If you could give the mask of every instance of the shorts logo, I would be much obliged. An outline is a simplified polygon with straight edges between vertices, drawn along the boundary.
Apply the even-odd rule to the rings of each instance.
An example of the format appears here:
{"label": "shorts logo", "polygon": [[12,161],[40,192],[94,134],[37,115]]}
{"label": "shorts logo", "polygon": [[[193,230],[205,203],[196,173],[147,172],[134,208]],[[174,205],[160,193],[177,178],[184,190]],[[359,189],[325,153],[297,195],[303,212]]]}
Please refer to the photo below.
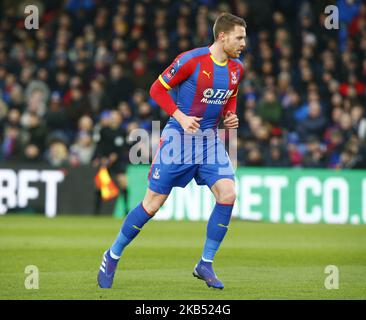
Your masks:
{"label": "shorts logo", "polygon": [[231,83],[232,85],[236,85],[238,82],[237,73],[234,71],[232,71],[231,74]]}
{"label": "shorts logo", "polygon": [[159,168],[155,168],[155,170],[153,176],[154,179],[160,179],[160,172],[159,174],[160,170]]}

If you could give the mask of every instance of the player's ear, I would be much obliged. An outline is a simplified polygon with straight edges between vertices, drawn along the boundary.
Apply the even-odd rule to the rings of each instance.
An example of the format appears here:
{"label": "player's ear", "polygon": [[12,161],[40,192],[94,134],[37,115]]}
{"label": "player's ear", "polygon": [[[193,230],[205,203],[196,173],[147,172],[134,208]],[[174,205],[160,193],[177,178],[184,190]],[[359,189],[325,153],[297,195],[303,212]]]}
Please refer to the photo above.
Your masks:
{"label": "player's ear", "polygon": [[217,37],[218,41],[223,41],[225,37],[225,32],[223,31],[221,31],[218,35]]}

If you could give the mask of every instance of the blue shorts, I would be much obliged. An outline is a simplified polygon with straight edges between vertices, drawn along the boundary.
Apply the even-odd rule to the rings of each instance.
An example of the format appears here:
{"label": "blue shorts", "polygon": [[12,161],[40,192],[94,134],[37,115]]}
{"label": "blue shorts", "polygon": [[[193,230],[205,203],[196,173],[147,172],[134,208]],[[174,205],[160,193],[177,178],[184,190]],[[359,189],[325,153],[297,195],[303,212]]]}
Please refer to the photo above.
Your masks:
{"label": "blue shorts", "polygon": [[194,178],[198,185],[206,185],[210,188],[217,181],[224,178],[228,178],[234,180],[234,171],[229,157],[222,142],[217,136],[206,139],[199,136],[193,135],[174,134],[174,137],[164,128],[160,141],[159,147],[150,168],[148,176],[149,186],[151,190],[160,194],[169,194],[173,187],[184,187]]}

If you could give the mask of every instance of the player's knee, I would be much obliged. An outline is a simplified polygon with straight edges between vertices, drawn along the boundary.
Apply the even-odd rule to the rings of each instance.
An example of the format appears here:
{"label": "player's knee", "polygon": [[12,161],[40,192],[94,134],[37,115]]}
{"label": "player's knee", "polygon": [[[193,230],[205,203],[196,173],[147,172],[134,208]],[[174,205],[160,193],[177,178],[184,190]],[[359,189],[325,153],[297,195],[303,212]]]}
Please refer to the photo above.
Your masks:
{"label": "player's knee", "polygon": [[234,203],[236,199],[236,195],[235,190],[223,190],[223,191],[219,193],[218,201],[219,203],[228,204],[232,204]]}
{"label": "player's knee", "polygon": [[161,205],[159,201],[157,201],[151,200],[153,201],[143,202],[143,206],[145,210],[150,216],[154,216],[159,209],[160,209]]}
{"label": "player's knee", "polygon": [[149,215],[154,216],[157,211],[159,210],[166,200],[168,196],[168,195],[163,194],[159,194],[149,189],[147,189],[147,191],[143,200],[143,205],[145,209]]}

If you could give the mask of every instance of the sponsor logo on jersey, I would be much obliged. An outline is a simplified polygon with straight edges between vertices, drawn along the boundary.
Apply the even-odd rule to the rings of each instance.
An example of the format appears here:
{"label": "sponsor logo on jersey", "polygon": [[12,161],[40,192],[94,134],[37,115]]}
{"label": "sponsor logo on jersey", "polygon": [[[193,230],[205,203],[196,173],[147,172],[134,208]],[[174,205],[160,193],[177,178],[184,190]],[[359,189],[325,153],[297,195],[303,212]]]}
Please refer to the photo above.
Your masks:
{"label": "sponsor logo on jersey", "polygon": [[215,93],[213,89],[212,88],[208,88],[204,90],[203,94],[205,98],[211,98],[214,94]]}
{"label": "sponsor logo on jersey", "polygon": [[235,90],[216,89],[210,88],[208,88],[203,91],[203,97],[201,100],[202,103],[217,104],[226,104],[228,99],[230,98],[234,91]]}

